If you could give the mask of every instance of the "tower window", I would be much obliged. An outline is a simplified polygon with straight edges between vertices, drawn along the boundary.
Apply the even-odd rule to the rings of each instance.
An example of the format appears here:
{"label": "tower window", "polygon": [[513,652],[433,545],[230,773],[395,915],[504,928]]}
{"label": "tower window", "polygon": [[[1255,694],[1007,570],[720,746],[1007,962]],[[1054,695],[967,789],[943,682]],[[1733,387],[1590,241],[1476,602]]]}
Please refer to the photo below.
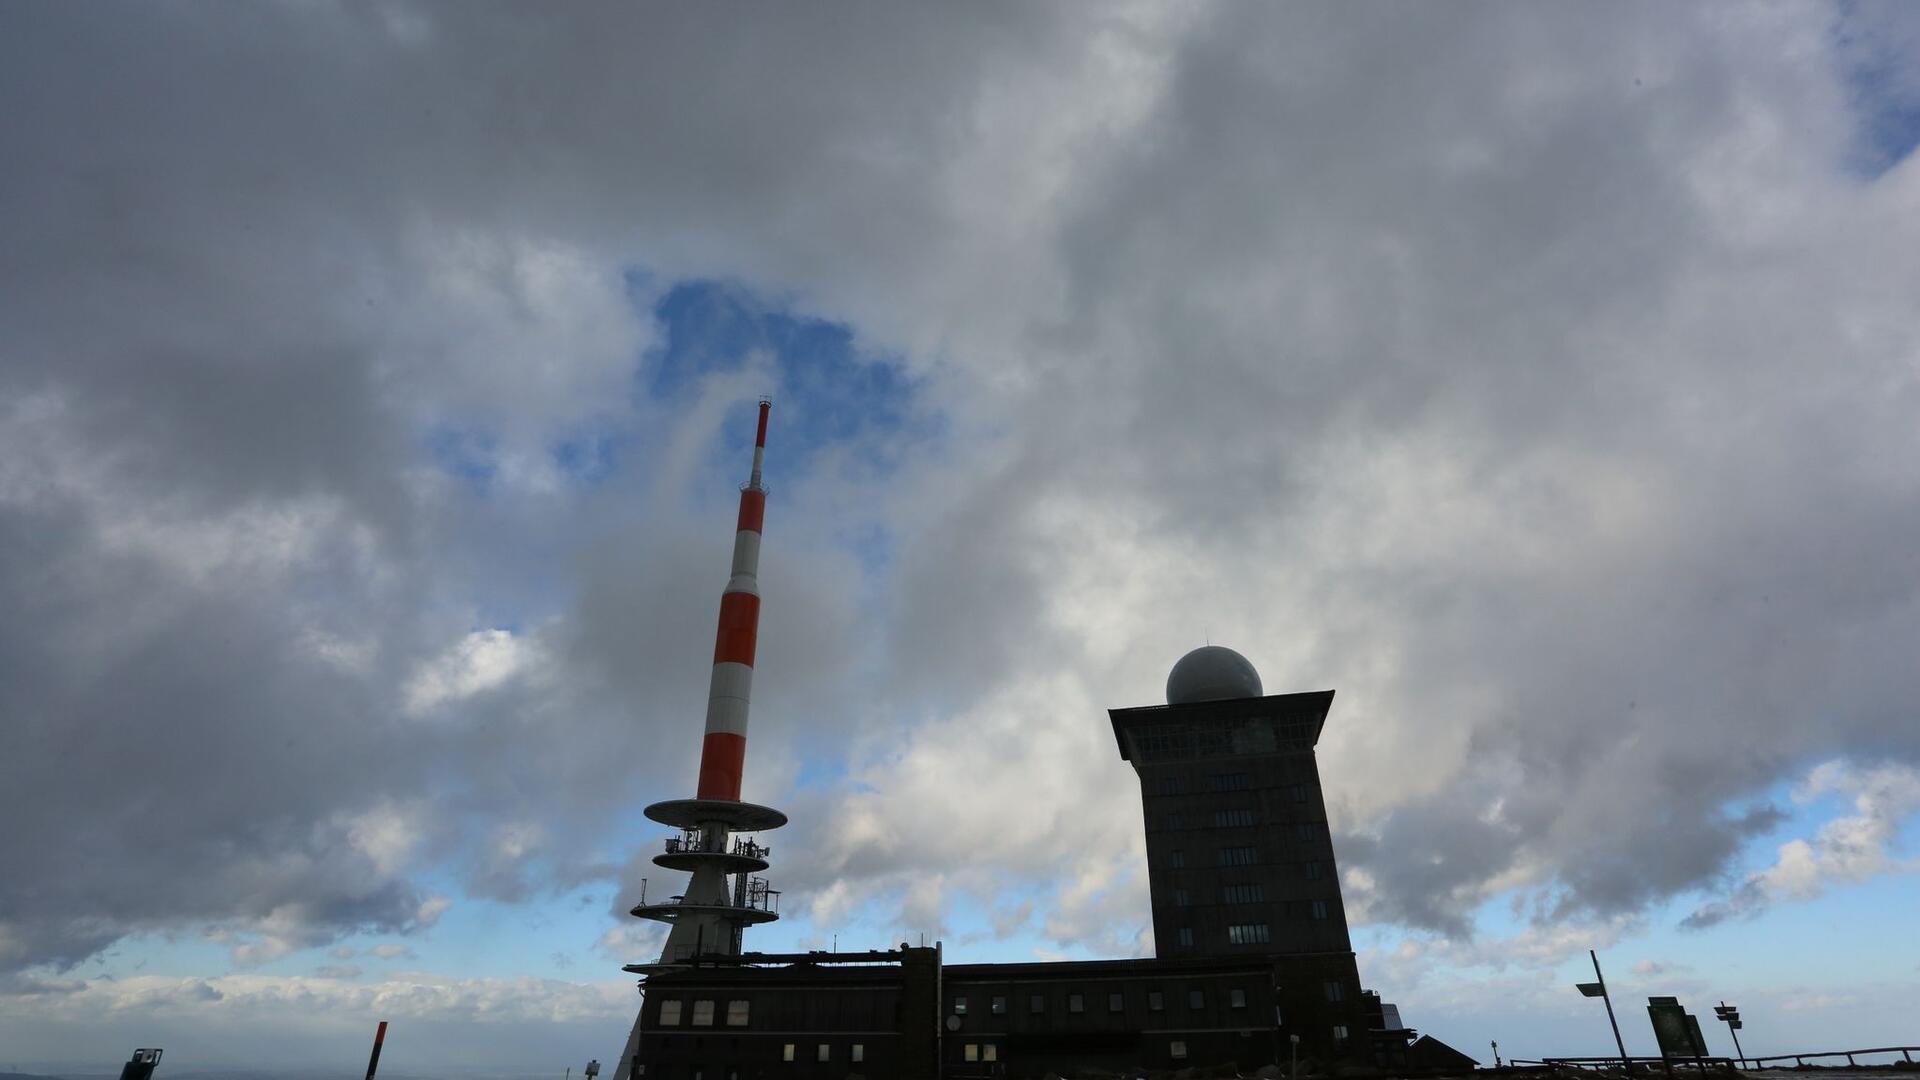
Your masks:
{"label": "tower window", "polygon": [[991,1014],[996,1015],[1004,1015],[1007,1011],[1007,998],[1004,996],[995,996],[991,998],[990,1007]]}
{"label": "tower window", "polygon": [[1313,919],[1320,920],[1325,920],[1329,918],[1329,910],[1326,900],[1316,899],[1311,902],[1311,914]]}
{"label": "tower window", "polygon": [[825,1043],[817,1044],[817,1055],[816,1060],[819,1062],[829,1062],[831,1059],[831,1044]]}
{"label": "tower window", "polygon": [[1163,796],[1182,794],[1184,787],[1179,776],[1173,775],[1161,776],[1156,783],[1156,793]]}
{"label": "tower window", "polygon": [[744,1027],[749,1025],[750,1005],[748,1000],[729,1000],[727,1009],[726,1024],[731,1027]]}
{"label": "tower window", "polygon": [[1035,1014],[1044,1012],[1046,1008],[1046,1002],[1047,1000],[1045,995],[1036,994],[1030,996],[1030,1012]]}
{"label": "tower window", "polygon": [[1174,850],[1169,853],[1166,864],[1169,869],[1183,869],[1185,866],[1184,851],[1180,850]]}
{"label": "tower window", "polygon": [[853,1043],[850,1049],[850,1061],[857,1063],[864,1061],[864,1045],[859,1043]]}
{"label": "tower window", "polygon": [[1174,906],[1179,907],[1186,907],[1190,906],[1190,895],[1188,890],[1184,889],[1175,889],[1173,895]]}
{"label": "tower window", "polygon": [[967,1062],[977,1062],[979,1059],[979,1044],[970,1043],[964,1045],[963,1059]]}
{"label": "tower window", "polygon": [[1258,883],[1245,883],[1243,884],[1229,884],[1222,888],[1222,902],[1229,904],[1246,904],[1264,902],[1263,886]]}
{"label": "tower window", "polygon": [[986,1043],[982,1045],[982,1060],[986,1062],[993,1062],[997,1060],[997,1044],[993,1043]]}
{"label": "tower window", "polygon": [[692,1017],[692,1026],[714,1026],[715,1002],[711,1000],[695,1000]]}
{"label": "tower window", "polygon": [[1188,1053],[1186,1041],[1179,1040],[1171,1040],[1169,1046],[1170,1057],[1176,1060],[1186,1060]]}
{"label": "tower window", "polygon": [[968,1008],[968,1002],[966,996],[958,996],[954,998],[953,1009],[953,1014],[963,1016],[967,1014]]}
{"label": "tower window", "polygon": [[1180,927],[1178,930],[1178,945],[1185,947],[1191,947],[1193,944],[1193,932],[1191,927]]}
{"label": "tower window", "polygon": [[1325,868],[1322,862],[1315,860],[1304,863],[1305,877],[1310,880],[1318,880],[1324,877]]}
{"label": "tower window", "polygon": [[1245,790],[1251,787],[1251,776],[1246,773],[1209,774],[1208,783],[1210,790],[1219,791]]}
{"label": "tower window", "polygon": [[1084,997],[1080,994],[1070,994],[1068,1000],[1068,1008],[1070,1013],[1084,1013]]}
{"label": "tower window", "polygon": [[1336,1043],[1344,1044],[1349,1038],[1349,1031],[1347,1025],[1334,1025],[1332,1029],[1333,1037]]}
{"label": "tower window", "polygon": [[678,1026],[682,1019],[682,1003],[679,999],[662,1000],[659,1007],[658,1022],[659,1026]]}
{"label": "tower window", "polygon": [[1205,994],[1203,990],[1197,989],[1189,990],[1189,1008],[1195,1010],[1201,1010],[1205,1008]]}
{"label": "tower window", "polygon": [[1164,828],[1170,831],[1175,831],[1183,829],[1184,825],[1182,815],[1178,813],[1170,813],[1165,815],[1164,820]]}
{"label": "tower window", "polygon": [[1251,846],[1237,846],[1218,849],[1218,865],[1225,866],[1253,865],[1258,863],[1258,856],[1257,849]]}
{"label": "tower window", "polygon": [[1326,998],[1329,1002],[1344,1002],[1344,986],[1342,982],[1329,980],[1324,983],[1324,987]]}
{"label": "tower window", "polygon": [[1148,992],[1148,1006],[1149,1010],[1154,1012],[1163,1011],[1164,1007],[1164,1001],[1162,992],[1156,990]]}
{"label": "tower window", "polygon": [[1291,784],[1289,788],[1291,800],[1296,803],[1304,803],[1308,801],[1307,797],[1308,789],[1307,785],[1300,783]]}
{"label": "tower window", "polygon": [[1307,822],[1297,822],[1295,826],[1296,840],[1303,843],[1312,842],[1316,837],[1317,830],[1315,823]]}
{"label": "tower window", "polygon": [[1123,1011],[1124,1007],[1124,995],[1120,993],[1111,993],[1109,996],[1109,1011],[1116,1013]]}
{"label": "tower window", "polygon": [[797,1048],[795,1043],[787,1043],[783,1045],[782,1058],[783,1062],[795,1062]]}
{"label": "tower window", "polygon": [[1255,824],[1255,816],[1252,810],[1241,808],[1216,810],[1213,817],[1213,823],[1215,827],[1240,827],[1251,826]]}
{"label": "tower window", "polygon": [[1238,988],[1232,988],[1229,992],[1229,1003],[1231,1008],[1236,1009],[1241,1009],[1246,1008],[1247,1004],[1246,993],[1244,989]]}
{"label": "tower window", "polygon": [[1237,924],[1228,926],[1229,943],[1236,945],[1261,944],[1268,943],[1270,939],[1270,932],[1268,924]]}

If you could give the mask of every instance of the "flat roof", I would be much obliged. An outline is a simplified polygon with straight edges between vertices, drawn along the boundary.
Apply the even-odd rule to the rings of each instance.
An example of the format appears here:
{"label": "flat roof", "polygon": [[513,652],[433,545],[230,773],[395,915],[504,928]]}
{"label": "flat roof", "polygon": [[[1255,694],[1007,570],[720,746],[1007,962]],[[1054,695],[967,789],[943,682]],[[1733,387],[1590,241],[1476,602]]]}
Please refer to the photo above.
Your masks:
{"label": "flat roof", "polygon": [[1117,745],[1123,760],[1131,760],[1123,730],[1126,726],[1176,718],[1203,721],[1215,720],[1224,721],[1254,717],[1270,717],[1279,721],[1305,721],[1311,724],[1310,744],[1317,744],[1335,694],[1334,690],[1325,690],[1172,705],[1143,706],[1108,710]]}

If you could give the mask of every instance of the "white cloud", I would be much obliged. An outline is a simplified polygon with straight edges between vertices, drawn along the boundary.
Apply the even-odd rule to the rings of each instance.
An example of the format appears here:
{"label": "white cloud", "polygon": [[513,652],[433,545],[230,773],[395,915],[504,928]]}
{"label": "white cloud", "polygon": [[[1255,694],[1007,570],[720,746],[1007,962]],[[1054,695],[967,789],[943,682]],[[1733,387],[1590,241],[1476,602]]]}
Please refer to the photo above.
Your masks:
{"label": "white cloud", "polygon": [[1794,838],[1779,846],[1774,864],[1748,875],[1725,899],[1702,906],[1687,918],[1686,925],[1702,929],[1730,917],[1752,917],[1776,903],[1812,901],[1834,887],[1860,883],[1880,875],[1920,871],[1920,859],[1898,857],[1894,849],[1902,826],[1920,812],[1920,769],[1890,761],[1867,767],[1836,759],[1814,767],[1792,795],[1802,805],[1829,794],[1852,795],[1853,812],[1827,821],[1812,838]]}
{"label": "white cloud", "polygon": [[495,690],[526,673],[538,660],[537,646],[505,629],[472,631],[439,656],[421,666],[408,681],[404,689],[404,706],[409,715],[422,716],[444,706]]}

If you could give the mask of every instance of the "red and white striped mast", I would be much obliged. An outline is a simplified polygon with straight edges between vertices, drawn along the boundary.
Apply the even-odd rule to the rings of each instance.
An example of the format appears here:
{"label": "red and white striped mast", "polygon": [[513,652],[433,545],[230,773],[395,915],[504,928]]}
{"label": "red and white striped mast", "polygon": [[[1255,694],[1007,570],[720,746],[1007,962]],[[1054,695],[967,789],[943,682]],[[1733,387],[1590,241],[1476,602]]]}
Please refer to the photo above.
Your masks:
{"label": "red and white striped mast", "polygon": [[672,925],[658,963],[627,966],[628,971],[643,974],[684,966],[700,955],[738,955],[744,927],[775,920],[778,893],[753,874],[766,870],[768,849],[749,838],[732,838],[734,833],[752,833],[780,827],[788,820],[779,810],[740,801],[760,600],[757,574],[766,496],[762,478],[770,401],[762,399],[759,411],[750,479],[741,489],[730,578],[722,592],[696,797],[656,803],[646,808],[647,817],[682,830],[653,861],[664,867],[693,873],[683,893],[667,902],[652,903],[643,898],[631,914]]}

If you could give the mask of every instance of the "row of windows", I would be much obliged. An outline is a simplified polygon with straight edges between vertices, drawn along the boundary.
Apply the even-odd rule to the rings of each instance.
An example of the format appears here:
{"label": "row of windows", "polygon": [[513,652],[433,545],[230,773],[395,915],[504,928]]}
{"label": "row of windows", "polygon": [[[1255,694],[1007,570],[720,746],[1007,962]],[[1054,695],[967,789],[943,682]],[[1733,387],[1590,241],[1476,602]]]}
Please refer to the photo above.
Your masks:
{"label": "row of windows", "polygon": [[[1251,774],[1244,772],[1207,774],[1204,779],[1204,790],[1215,792],[1249,790],[1254,786]],[[1179,775],[1166,775],[1158,778],[1155,787],[1155,794],[1166,796],[1185,794],[1187,790],[1186,777]]]}
{"label": "row of windows", "polygon": [[[1238,845],[1216,849],[1216,865],[1221,867],[1258,865],[1261,861],[1257,847],[1249,845]],[[1310,880],[1319,880],[1326,875],[1326,864],[1319,860],[1307,860],[1301,864],[1304,876]],[[1167,853],[1164,864],[1166,869],[1185,869],[1187,865],[1185,851],[1176,849]]]}
{"label": "row of windows", "polygon": [[[1265,902],[1263,885],[1257,883],[1249,884],[1230,884],[1222,887],[1220,902],[1224,904],[1247,904]],[[1173,905],[1177,907],[1188,907],[1192,905],[1191,892],[1185,888],[1175,888],[1172,892]]]}
{"label": "row of windows", "polygon": [[[691,1027],[712,1027],[715,1021],[716,1000],[695,1000],[692,1004]],[[750,1003],[746,1000],[732,1000],[727,1002],[725,1026],[742,1027],[749,1025]],[[659,1026],[680,1026],[683,1015],[683,1002],[677,999],[668,999],[659,1003]]]}
{"label": "row of windows", "polygon": [[[1239,988],[1230,988],[1228,992],[1229,1008],[1242,1009],[1247,1007],[1246,990]],[[1067,1012],[1074,1014],[1086,1013],[1085,995],[1076,993],[1067,996]],[[1029,1013],[1040,1014],[1047,1011],[1049,998],[1043,994],[1029,995]],[[1008,1010],[1008,997],[1000,995],[989,997],[989,1010],[992,1015],[1005,1015]],[[1163,1011],[1166,1005],[1163,991],[1154,990],[1147,993],[1147,1008],[1151,1011]],[[1205,990],[1195,989],[1188,992],[1188,1005],[1191,1009],[1200,1010],[1207,1008]],[[1107,1008],[1112,1014],[1124,1011],[1126,1002],[1124,993],[1115,992],[1108,995]],[[969,997],[957,996],[953,1000],[952,1009],[953,1015],[966,1016],[969,1010]]]}
{"label": "row of windows", "polygon": [[[818,1062],[829,1062],[833,1060],[832,1052],[833,1046],[829,1043],[818,1043],[816,1047],[814,1060]],[[798,1060],[799,1045],[787,1042],[783,1047],[782,1061],[791,1063]],[[848,1061],[856,1063],[864,1062],[864,1044],[854,1043],[849,1046]]]}
{"label": "row of windows", "polygon": [[[1283,911],[1290,918],[1310,918],[1316,920],[1330,919],[1330,907],[1328,901],[1320,898],[1307,901],[1288,901]],[[1251,900],[1228,900],[1222,902],[1233,904],[1258,903],[1260,886],[1229,887],[1252,890],[1255,898]],[[1178,890],[1173,891],[1175,907],[1189,907],[1187,890]],[[1179,944],[1191,945],[1187,934],[1183,933]]]}
{"label": "row of windows", "polygon": [[1228,926],[1228,936],[1229,944],[1239,945],[1268,943],[1270,939],[1269,924],[1236,924]]}

